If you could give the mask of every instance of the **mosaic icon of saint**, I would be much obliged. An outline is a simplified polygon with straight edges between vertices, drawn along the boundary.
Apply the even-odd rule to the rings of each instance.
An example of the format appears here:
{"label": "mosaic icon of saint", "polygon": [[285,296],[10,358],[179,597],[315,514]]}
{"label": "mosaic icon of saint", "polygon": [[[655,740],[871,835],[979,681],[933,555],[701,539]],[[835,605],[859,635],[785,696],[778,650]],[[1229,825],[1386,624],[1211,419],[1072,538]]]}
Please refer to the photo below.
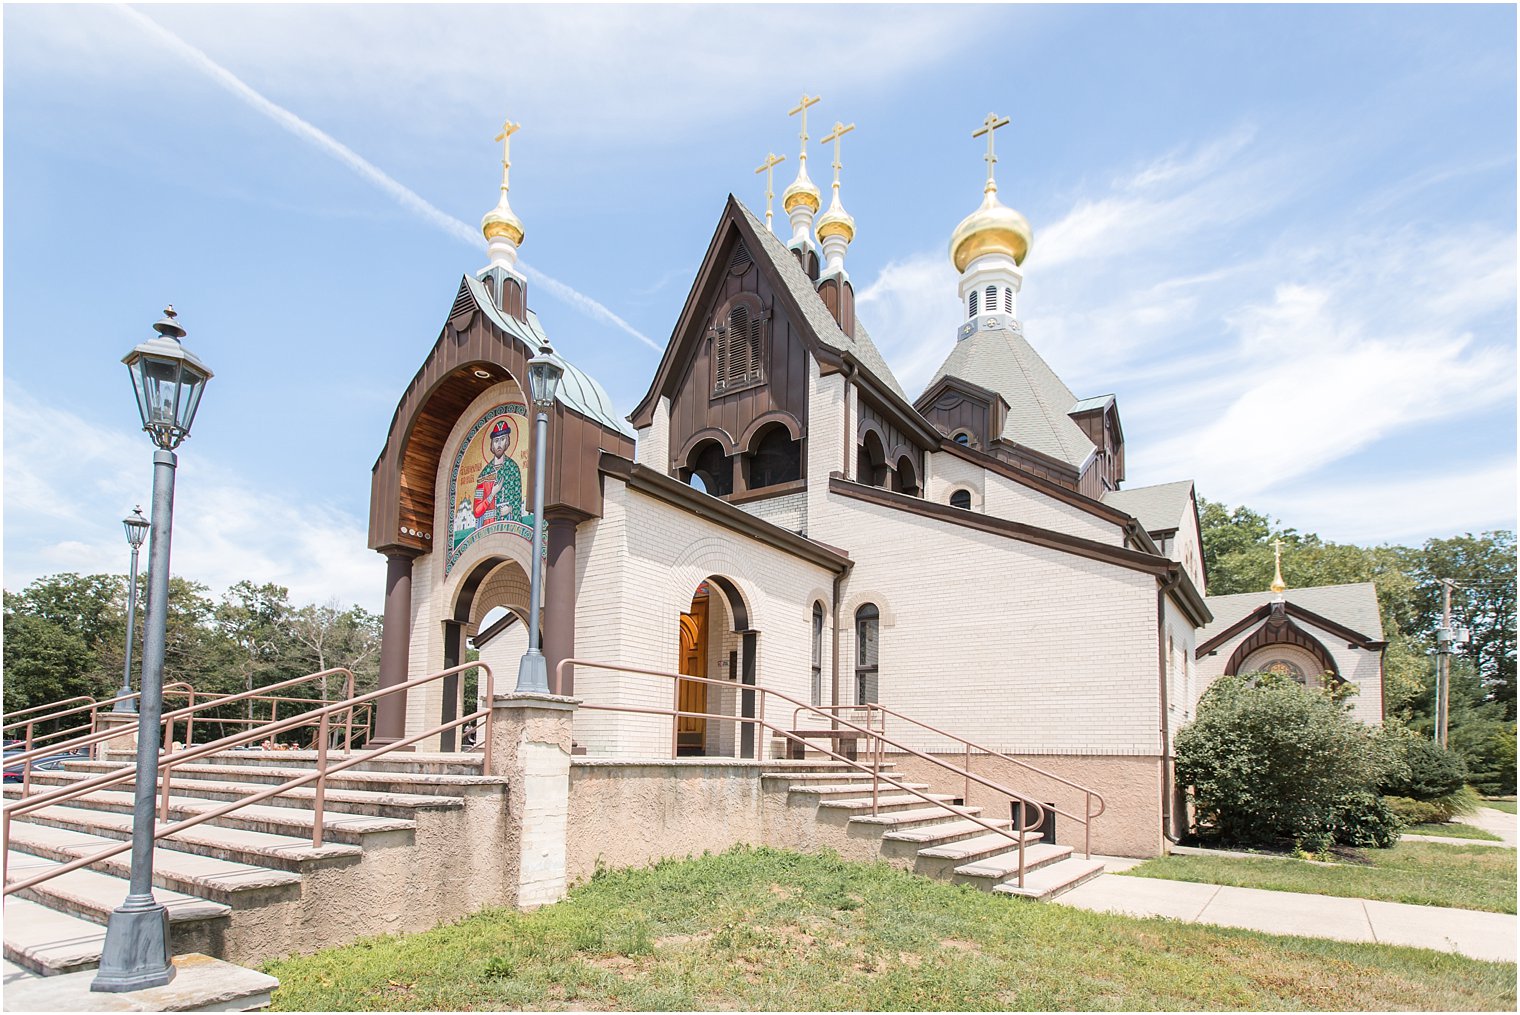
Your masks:
{"label": "mosaic icon of saint", "polygon": [[489,460],[478,475],[472,508],[477,528],[521,517],[523,504],[521,472],[516,462],[508,456],[511,440],[511,428],[508,420],[502,417],[493,426],[489,435]]}

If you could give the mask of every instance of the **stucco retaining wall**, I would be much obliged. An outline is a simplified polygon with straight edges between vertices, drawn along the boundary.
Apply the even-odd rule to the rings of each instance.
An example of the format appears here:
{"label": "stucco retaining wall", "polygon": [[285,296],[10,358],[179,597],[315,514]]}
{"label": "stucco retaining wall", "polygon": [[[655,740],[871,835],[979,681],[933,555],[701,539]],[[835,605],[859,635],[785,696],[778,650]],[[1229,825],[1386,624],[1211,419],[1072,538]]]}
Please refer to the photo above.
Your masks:
{"label": "stucco retaining wall", "polygon": [[[1146,857],[1163,853],[1160,759],[1154,756],[1107,756],[1029,755],[1009,756],[1099,792],[1108,809],[1092,823],[1092,853],[1105,855]],[[1042,802],[1051,802],[1071,814],[1083,814],[1084,794],[995,756],[971,754],[970,771]],[[887,756],[904,779],[929,784],[933,792],[964,794],[964,779],[917,757],[899,754]],[[967,803],[983,807],[986,818],[1010,818],[1008,797],[972,782]],[[1058,815],[1056,821],[1057,842],[1084,848],[1083,824]],[[964,767],[964,755],[937,755],[957,767]]]}

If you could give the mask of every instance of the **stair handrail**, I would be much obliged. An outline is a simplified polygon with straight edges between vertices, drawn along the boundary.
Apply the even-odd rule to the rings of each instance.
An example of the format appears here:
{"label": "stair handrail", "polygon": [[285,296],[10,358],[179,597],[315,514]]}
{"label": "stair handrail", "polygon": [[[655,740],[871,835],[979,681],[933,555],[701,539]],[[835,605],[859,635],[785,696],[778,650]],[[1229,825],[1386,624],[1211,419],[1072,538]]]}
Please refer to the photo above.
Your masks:
{"label": "stair handrail", "polygon": [[[583,701],[579,707],[583,709],[669,716],[673,718],[698,718],[750,723],[818,751],[872,776],[872,815],[878,814],[880,782],[919,798],[956,818],[969,821],[1013,841],[1018,849],[1017,884],[1022,889],[1025,883],[1025,834],[1040,827],[1044,821],[1045,805],[1005,786],[886,738],[884,731],[865,728],[833,715],[823,714],[826,718],[864,736],[868,744],[874,744],[870,766],[836,753],[767,721],[765,717],[767,699],[772,696],[799,708],[818,711],[822,710],[768,687],[744,684],[736,686],[734,682],[627,665],[605,663],[587,659],[567,658],[556,667],[556,687],[564,687],[565,669],[570,666],[661,677],[681,681],[693,681],[760,695],[760,715],[756,717],[623,705],[603,705]],[[1029,823],[1011,819],[1009,829],[1003,829],[898,781],[881,771],[882,747],[888,745],[938,767],[962,776],[1022,803],[1020,817]]]}
{"label": "stair handrail", "polygon": [[[322,733],[316,766],[311,772],[169,825],[155,825],[155,841],[315,781],[317,785],[313,809],[313,848],[322,846],[324,826],[323,802],[327,777],[482,717],[486,718],[486,735],[483,746],[482,772],[490,772],[492,755],[490,706],[393,742],[355,754],[332,766],[327,765],[326,733],[331,714],[474,668],[484,671],[487,703],[494,699],[494,677],[487,663],[469,662],[439,672],[386,687],[300,715],[161,758],[160,771],[175,764],[185,764],[251,740],[267,737],[304,724],[311,714],[318,715]],[[0,811],[0,841],[5,864],[3,896],[24,890],[48,880],[127,852],[133,844],[130,838],[97,853],[77,859],[24,880],[9,882],[8,867],[11,823],[14,817],[136,777],[135,767],[76,783],[8,805]]]}
{"label": "stair handrail", "polygon": [[[14,720],[0,727],[0,737],[21,725],[27,728],[25,739],[28,751],[39,745],[39,741],[47,741],[84,729],[97,730],[101,711],[108,706],[113,708],[118,703],[140,698],[141,691],[134,691],[126,695],[121,695],[105,700],[98,700],[86,694],[7,713],[5,717]],[[45,734],[41,738],[34,737],[34,729],[37,724],[55,720],[80,712],[90,712],[90,721],[67,729]],[[85,702],[74,707],[21,719],[17,717],[61,707],[75,702]],[[165,686],[165,692],[190,687],[188,683],[177,681]],[[49,752],[58,752],[58,745],[48,744]]]}
{"label": "stair handrail", "polygon": [[[809,706],[818,710],[831,712],[837,709],[867,709],[869,715],[873,711],[883,714],[882,728],[885,729],[885,716],[889,715],[936,735],[958,742],[966,748],[966,768],[970,768],[970,752],[974,750],[999,758],[1027,771],[1077,790],[1085,795],[1084,817],[1064,810],[1051,803],[1046,806],[1058,815],[1083,823],[1086,842],[1086,852],[1090,858],[1091,821],[1106,812],[1106,801],[1098,791],[954,733],[939,728],[879,703],[872,702],[853,705]],[[796,723],[798,712],[794,710],[792,722]],[[1092,805],[1095,799],[1099,808],[1094,812]]]}
{"label": "stair handrail", "polygon": [[[192,704],[180,709],[162,714],[160,722],[169,727],[179,718],[190,716],[204,708],[217,707],[232,701],[265,696],[268,692],[310,680],[341,673],[348,675],[345,684],[351,698],[355,679],[352,671],[342,667],[336,667],[221,698],[199,704]],[[97,730],[61,744],[52,744],[13,755],[4,760],[7,767],[23,763],[22,797],[29,796],[31,766],[30,761],[41,756],[76,752],[81,748],[117,738],[123,735],[122,729]],[[178,688],[184,682],[176,682],[167,688]],[[135,692],[134,697],[141,693]]]}

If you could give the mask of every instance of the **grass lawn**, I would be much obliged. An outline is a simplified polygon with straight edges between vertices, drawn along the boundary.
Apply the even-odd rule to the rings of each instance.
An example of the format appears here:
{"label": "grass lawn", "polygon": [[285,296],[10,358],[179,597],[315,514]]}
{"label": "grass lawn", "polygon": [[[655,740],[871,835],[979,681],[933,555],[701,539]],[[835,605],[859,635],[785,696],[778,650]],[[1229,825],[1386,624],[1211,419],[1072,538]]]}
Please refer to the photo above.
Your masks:
{"label": "grass lawn", "polygon": [[885,865],[848,863],[830,855],[802,855],[766,849],[736,849],[724,854],[602,875],[572,891],[567,901],[526,914],[496,909],[420,935],[372,939],[310,956],[265,963],[282,984],[272,997],[274,1010],[803,1010],[1383,1010],[1515,1010],[1517,967],[1419,949],[1275,936],[1153,919],[1137,919],[1014,900],[907,874]]}
{"label": "grass lawn", "polygon": [[1406,834],[1428,835],[1491,841],[1502,841],[1501,837],[1476,826],[1459,822],[1445,822],[1443,823],[1426,823],[1411,825],[1405,830]]}
{"label": "grass lawn", "polygon": [[1124,873],[1134,876],[1449,907],[1515,914],[1516,910],[1516,851],[1508,849],[1439,843],[1403,842],[1390,849],[1365,851],[1367,863],[1340,862],[1330,865],[1283,857],[1248,858],[1177,855],[1150,860]]}
{"label": "grass lawn", "polygon": [[1516,801],[1512,799],[1510,800],[1496,800],[1484,799],[1483,806],[1506,812],[1512,814],[1516,814]]}

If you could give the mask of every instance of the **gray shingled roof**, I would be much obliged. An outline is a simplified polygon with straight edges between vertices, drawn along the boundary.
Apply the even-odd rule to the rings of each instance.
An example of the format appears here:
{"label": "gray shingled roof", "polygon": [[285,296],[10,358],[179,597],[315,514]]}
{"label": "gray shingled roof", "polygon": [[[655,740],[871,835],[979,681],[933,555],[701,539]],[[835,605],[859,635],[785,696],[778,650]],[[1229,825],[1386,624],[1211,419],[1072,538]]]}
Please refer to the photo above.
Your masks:
{"label": "gray shingled roof", "polygon": [[906,401],[907,397],[882,355],[857,317],[855,336],[846,336],[830,312],[795,256],[743,203],[735,199],[737,205],[761,240],[761,253],[767,258],[800,308],[808,324],[821,343],[837,351],[851,353],[864,369]]}
{"label": "gray shingled roof", "polygon": [[1194,483],[1190,480],[1169,483],[1119,490],[1106,491],[1101,498],[1102,502],[1125,512],[1138,519],[1148,533],[1177,529],[1187,514]]}
{"label": "gray shingled roof", "polygon": [[[1375,641],[1384,640],[1375,585],[1369,582],[1286,590],[1284,597],[1287,602],[1338,623]],[[1238,622],[1259,607],[1273,600],[1273,592],[1262,591],[1231,595],[1206,597],[1205,602],[1214,616],[1213,621],[1198,634],[1198,642],[1202,644]]]}
{"label": "gray shingled roof", "polygon": [[945,376],[956,377],[1000,394],[1009,406],[1001,438],[1063,461],[1080,470],[1095,450],[1094,444],[1068,414],[1079,400],[1019,333],[1004,329],[978,330],[958,343],[927,385],[931,386]]}

